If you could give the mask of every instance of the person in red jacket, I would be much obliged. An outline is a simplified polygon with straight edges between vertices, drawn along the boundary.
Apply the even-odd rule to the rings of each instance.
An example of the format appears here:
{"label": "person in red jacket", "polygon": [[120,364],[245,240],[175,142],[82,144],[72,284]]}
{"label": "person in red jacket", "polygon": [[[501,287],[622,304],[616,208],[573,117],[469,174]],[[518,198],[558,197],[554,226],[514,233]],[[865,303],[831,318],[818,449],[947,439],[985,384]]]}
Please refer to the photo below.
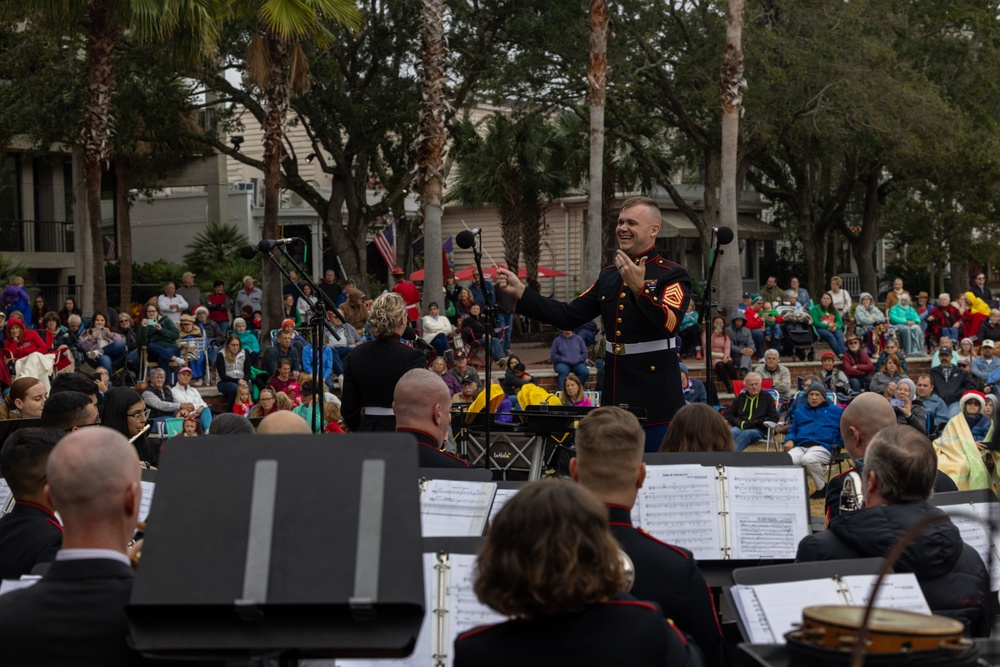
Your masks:
{"label": "person in red jacket", "polygon": [[848,378],[852,392],[860,393],[868,390],[871,381],[875,371],[874,364],[870,359],[859,337],[852,334],[845,339],[847,349],[841,357],[844,373]]}
{"label": "person in red jacket", "polygon": [[4,345],[5,356],[20,359],[34,352],[42,354],[48,352],[48,347],[39,335],[33,330],[26,328],[22,320],[14,318],[8,321],[6,328],[6,335]]}
{"label": "person in red jacket", "polygon": [[747,329],[749,329],[753,339],[758,359],[763,359],[765,348],[765,324],[759,313],[763,310],[764,300],[759,294],[753,294],[750,300],[752,304],[744,309],[746,318],[745,325]]}
{"label": "person in red jacket", "polygon": [[391,291],[400,295],[403,299],[406,306],[406,311],[408,323],[411,327],[415,327],[417,321],[420,317],[421,293],[415,284],[405,279],[403,270],[399,267],[395,267],[392,272],[392,276],[397,282]]}

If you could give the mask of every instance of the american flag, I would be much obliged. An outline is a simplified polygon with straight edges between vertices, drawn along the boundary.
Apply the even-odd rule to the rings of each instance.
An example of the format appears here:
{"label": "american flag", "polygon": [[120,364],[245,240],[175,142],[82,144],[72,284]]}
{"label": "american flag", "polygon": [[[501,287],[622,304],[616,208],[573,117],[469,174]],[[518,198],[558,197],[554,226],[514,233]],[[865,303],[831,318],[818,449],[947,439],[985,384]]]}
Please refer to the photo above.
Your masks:
{"label": "american flag", "polygon": [[391,222],[376,235],[374,242],[375,246],[390,270],[396,266],[396,248],[394,234],[395,221]]}

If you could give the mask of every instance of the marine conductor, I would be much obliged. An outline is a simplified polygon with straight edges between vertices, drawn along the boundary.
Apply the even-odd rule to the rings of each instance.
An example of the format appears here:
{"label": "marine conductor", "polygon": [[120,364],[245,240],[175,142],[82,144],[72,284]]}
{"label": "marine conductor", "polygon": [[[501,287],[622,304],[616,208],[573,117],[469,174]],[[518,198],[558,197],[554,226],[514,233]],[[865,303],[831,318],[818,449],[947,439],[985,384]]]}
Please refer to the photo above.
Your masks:
{"label": "marine conductor", "polygon": [[623,202],[615,230],[619,245],[613,265],[602,269],[596,282],[569,304],[544,297],[526,287],[511,271],[497,267],[497,287],[519,298],[517,312],[546,322],[561,329],[573,329],[601,315],[607,340],[602,404],[646,409],[646,451],[656,451],[674,412],[684,405],[674,334],[682,319],[692,292],[690,278],[683,267],[659,256],[654,243],[661,224],[661,214],[655,200],[636,196]]}

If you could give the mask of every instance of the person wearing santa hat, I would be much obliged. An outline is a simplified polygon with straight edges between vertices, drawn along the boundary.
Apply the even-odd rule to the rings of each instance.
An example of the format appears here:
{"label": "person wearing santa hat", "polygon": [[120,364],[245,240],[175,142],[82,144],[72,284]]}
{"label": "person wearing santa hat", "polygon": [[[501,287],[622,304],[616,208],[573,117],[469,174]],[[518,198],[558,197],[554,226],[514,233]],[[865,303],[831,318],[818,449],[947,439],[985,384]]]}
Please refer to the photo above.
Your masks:
{"label": "person wearing santa hat", "polygon": [[960,400],[961,411],[972,433],[974,439],[978,444],[982,442],[990,428],[991,420],[984,414],[986,400],[984,394],[976,389],[964,392]]}

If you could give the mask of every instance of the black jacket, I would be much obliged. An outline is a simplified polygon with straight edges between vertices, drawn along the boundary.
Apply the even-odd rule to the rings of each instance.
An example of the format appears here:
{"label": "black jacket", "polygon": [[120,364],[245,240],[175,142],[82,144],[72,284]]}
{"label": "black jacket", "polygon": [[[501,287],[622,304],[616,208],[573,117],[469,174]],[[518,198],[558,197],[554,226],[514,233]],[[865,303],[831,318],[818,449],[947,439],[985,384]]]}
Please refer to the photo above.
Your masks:
{"label": "black jacket", "polygon": [[930,372],[934,385],[934,391],[946,404],[950,405],[959,401],[965,391],[971,390],[976,388],[975,382],[969,373],[953,365],[948,379],[946,382],[942,366],[933,367]]}
{"label": "black jacket", "polygon": [[396,432],[412,434],[416,439],[418,444],[419,468],[470,468],[469,464],[460,458],[440,449],[429,434],[413,429],[398,427]]}
{"label": "black jacket", "polygon": [[987,339],[993,340],[995,342],[1000,341],[1000,322],[995,326],[991,325],[989,318],[983,321],[978,332],[978,336],[980,343]]}
{"label": "black jacket", "polygon": [[344,380],[342,396],[342,414],[345,423],[351,431],[395,431],[395,416],[362,415],[363,407],[392,408],[395,385],[404,373],[415,368],[425,368],[426,360],[423,353],[395,339],[378,339],[358,345],[344,360]]}
{"label": "black jacket", "polygon": [[725,410],[724,416],[729,425],[744,430],[754,429],[762,431],[766,431],[765,421],[778,421],[777,409],[773,398],[769,392],[761,391],[757,396],[752,397],[745,392],[739,394]]}
{"label": "black jacket", "polygon": [[55,516],[44,508],[33,503],[18,502],[7,516],[0,518],[0,579],[16,579],[30,572],[37,563],[51,562],[62,544],[62,529]]}
{"label": "black jacket", "polygon": [[706,666],[711,667],[722,664],[722,649],[721,630],[711,592],[691,553],[685,549],[662,542],[632,525],[630,509],[616,505],[608,505],[610,528],[620,546],[632,560],[635,570],[635,579],[630,594],[638,599],[657,603],[666,617],[672,619],[680,630],[690,636],[701,650]]}
{"label": "black jacket", "polygon": [[532,620],[516,619],[494,625],[475,628],[458,636],[455,642],[454,667],[554,667],[560,665],[572,665],[576,667],[603,667],[626,664],[632,667],[680,667],[702,664],[697,650],[689,646],[681,634],[655,605],[637,601],[625,593],[617,598],[590,606],[580,613]]}
{"label": "black jacket", "polygon": [[[863,477],[863,459],[855,459],[853,467],[828,481],[826,488],[827,492],[825,502],[825,513],[827,525],[836,517],[840,515],[841,497],[845,476],[854,471]],[[934,494],[959,491],[953,479],[938,469],[933,489]]]}
{"label": "black jacket", "polygon": [[[964,622],[967,634],[979,637],[989,636],[992,622],[989,612],[990,581],[985,565],[974,549],[963,542],[958,528],[948,519],[931,525],[907,547],[894,568],[895,572],[914,572],[932,612]],[[799,544],[796,562],[878,557],[885,557],[904,533],[915,523],[929,515],[939,515],[943,512],[922,500],[900,504],[868,508],[835,518],[827,531],[806,537]]]}

